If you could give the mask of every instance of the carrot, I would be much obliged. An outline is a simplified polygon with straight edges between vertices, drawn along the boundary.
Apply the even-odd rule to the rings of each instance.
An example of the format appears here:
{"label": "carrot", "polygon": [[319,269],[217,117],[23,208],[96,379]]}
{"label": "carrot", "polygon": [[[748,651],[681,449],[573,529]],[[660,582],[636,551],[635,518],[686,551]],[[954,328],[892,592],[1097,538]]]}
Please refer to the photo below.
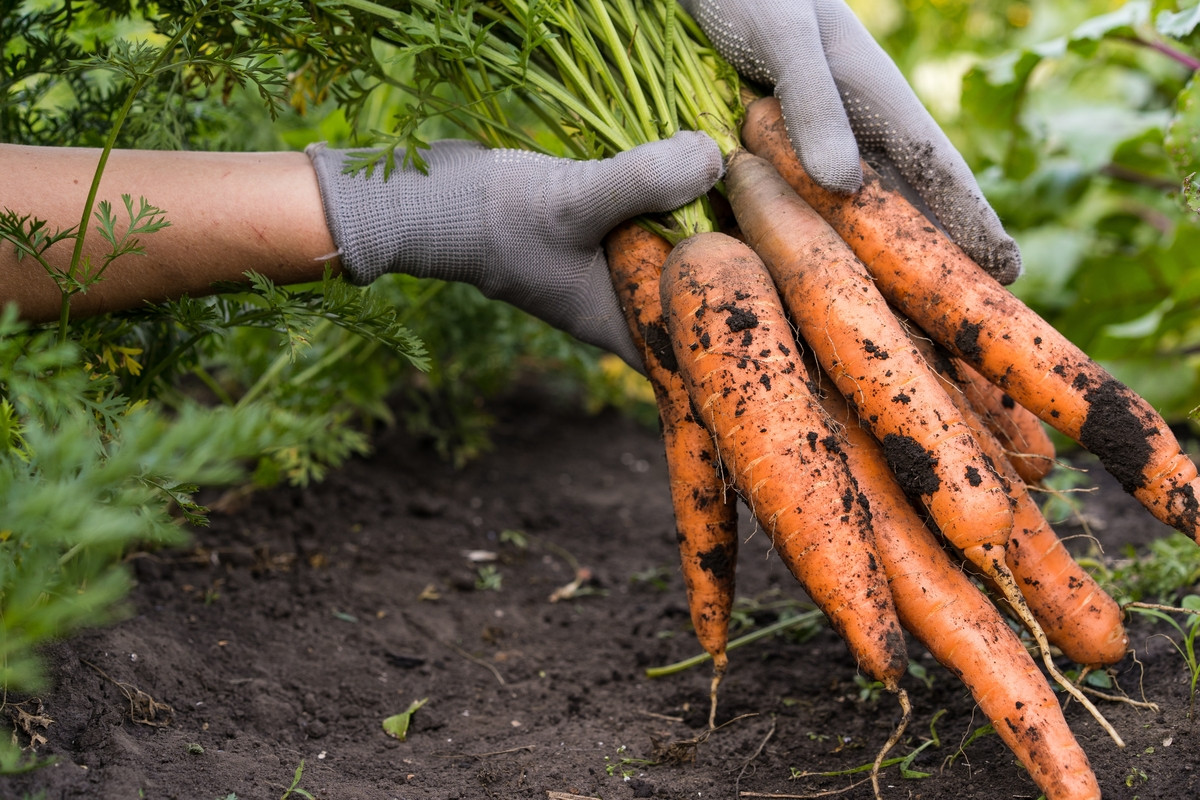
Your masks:
{"label": "carrot", "polygon": [[955,387],[969,383],[961,374],[962,363],[922,336],[914,334],[913,341],[921,353],[946,381],[949,396],[957,403],[986,456],[994,463],[1014,502],[1014,523],[1006,551],[1006,561],[1030,610],[1041,625],[1048,640],[1075,662],[1094,667],[1115,663],[1124,657],[1128,643],[1121,608],[1073,558],[1042,513],[1014,465],[1006,457],[1007,451],[983,420],[973,412],[966,392],[955,391]]}
{"label": "carrot", "polygon": [[1055,448],[1041,421],[1031,412],[1019,404],[1006,392],[986,379],[967,363],[959,359],[955,366],[960,386],[971,406],[1003,447],[1008,460],[1026,483],[1035,484],[1047,475],[1054,466]]}
{"label": "carrot", "polygon": [[858,419],[832,391],[821,399],[833,419],[844,421],[847,459],[870,503],[877,546],[902,625],[943,665],[963,681],[1002,739],[1020,760],[1049,800],[1091,800],[1101,795],[1086,755],[1069,729],[1053,692],[1020,640],[992,605],[948,557],[908,503],[876,441],[859,424]]}
{"label": "carrot", "polygon": [[713,659],[714,670],[710,694],[710,727],[715,726],[717,688],[728,666],[726,648],[734,597],[737,548],[737,496],[726,488],[710,433],[693,416],[690,400],[680,377],[662,315],[659,285],[662,266],[671,250],[669,242],[634,222],[625,222],[606,238],[607,259],[616,292],[657,400],[664,440],[679,550],[691,618],[699,643]]}
{"label": "carrot", "polygon": [[746,240],[764,260],[781,289],[793,319],[821,364],[875,435],[900,483],[911,495],[919,496],[944,535],[1002,591],[1003,596],[1040,646],[1046,671],[1093,715],[1119,744],[1122,739],[1096,708],[1054,665],[1045,633],[1028,606],[1007,563],[1006,550],[1013,523],[1010,499],[958,410],[875,288],[866,270],[834,230],[794,192],[767,161],[741,151],[728,160],[726,184],[733,209]]}
{"label": "carrot", "polygon": [[725,179],[729,198],[746,241],[765,262],[804,341],[859,417],[868,423],[905,491],[923,502],[944,534],[968,559],[989,574],[1003,564],[1003,553],[1013,522],[1008,494],[986,461],[963,418],[873,284],[865,267],[814,209],[795,194],[767,161],[741,150],[730,158]]}
{"label": "carrot", "polygon": [[678,243],[665,264],[660,287],[664,313],[683,381],[703,423],[713,436],[731,479],[771,539],[775,550],[845,642],[866,674],[895,691],[907,664],[902,631],[874,549],[870,513],[844,463],[844,453],[826,415],[809,392],[795,339],[765,267],[747,246],[724,234],[705,232]]}
{"label": "carrot", "polygon": [[743,128],[743,140],[751,150],[769,159],[798,193],[818,210],[866,263],[884,296],[928,333],[1048,424],[1082,444],[1157,518],[1196,538],[1200,536],[1200,475],[1158,413],[1150,405],[1098,365],[980,268],[896,191],[885,186],[879,175],[865,165],[863,190],[849,197],[821,190],[804,172],[789,145],[777,101],[766,97],[750,105]]}

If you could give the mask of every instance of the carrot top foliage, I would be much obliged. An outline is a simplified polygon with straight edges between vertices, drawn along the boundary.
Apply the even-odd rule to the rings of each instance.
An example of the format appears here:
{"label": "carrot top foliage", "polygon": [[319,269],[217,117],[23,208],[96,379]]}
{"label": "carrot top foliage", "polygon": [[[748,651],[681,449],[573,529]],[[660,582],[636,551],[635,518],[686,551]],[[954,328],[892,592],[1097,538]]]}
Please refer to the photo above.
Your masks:
{"label": "carrot top foliage", "polygon": [[[392,82],[386,69],[383,77],[411,98],[396,120],[393,132],[383,137],[384,148],[363,156],[360,165],[369,169],[381,163],[387,172],[397,167],[395,146],[402,146],[405,162],[424,168],[418,149],[426,143],[418,130],[430,118],[443,118],[467,136],[487,144],[588,158],[610,156],[685,129],[705,131],[728,153],[736,149],[740,108],[737,73],[713,50],[696,24],[675,3],[653,0],[502,0],[498,3],[417,1],[398,8],[366,0],[345,0],[357,18],[365,16],[372,36],[399,47],[398,58],[411,68],[404,81]],[[660,231],[673,241],[714,228],[702,201],[676,212]]]}

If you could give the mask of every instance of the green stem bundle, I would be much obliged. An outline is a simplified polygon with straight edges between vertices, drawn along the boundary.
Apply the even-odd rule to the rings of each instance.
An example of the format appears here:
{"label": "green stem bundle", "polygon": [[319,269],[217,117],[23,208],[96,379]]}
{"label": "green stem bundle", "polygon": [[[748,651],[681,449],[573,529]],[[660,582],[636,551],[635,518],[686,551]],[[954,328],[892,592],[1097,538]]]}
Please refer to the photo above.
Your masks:
{"label": "green stem bundle", "polygon": [[[369,0],[343,0],[345,6],[387,22],[375,35],[404,48],[415,58],[413,85],[404,88],[421,104],[418,113],[447,115],[471,137],[490,145],[513,146],[555,154],[563,149],[588,157],[608,157],[645,143],[668,138],[683,129],[701,130],[714,138],[725,155],[737,148],[741,110],[736,72],[718,56],[693,20],[675,3],[649,0],[503,0],[492,3],[445,3],[415,0],[401,9]],[[653,225],[672,242],[716,227],[709,208],[702,198],[672,213],[669,220]],[[513,120],[514,98],[545,124],[542,136],[532,135]],[[419,154],[407,153],[405,158],[420,167]],[[460,100],[457,104],[444,100],[447,90]],[[418,58],[425,51],[438,58]]]}

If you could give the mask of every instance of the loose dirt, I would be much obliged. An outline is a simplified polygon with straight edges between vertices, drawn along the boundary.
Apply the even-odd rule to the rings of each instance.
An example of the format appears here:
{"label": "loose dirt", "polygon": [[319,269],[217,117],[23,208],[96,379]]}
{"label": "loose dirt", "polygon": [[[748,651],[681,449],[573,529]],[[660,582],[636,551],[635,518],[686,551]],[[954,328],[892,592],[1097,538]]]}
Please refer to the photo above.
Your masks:
{"label": "loose dirt", "polygon": [[[652,681],[643,670],[696,654],[676,558],[665,467],[656,434],[615,415],[589,417],[528,396],[500,407],[495,451],[459,472],[398,431],[383,434],[372,457],[353,462],[318,486],[259,492],[195,532],[188,548],[132,557],[137,584],[124,621],[55,645],[45,652],[54,686],[38,698],[7,698],[53,723],[28,726],[45,738],[36,751],[55,765],[0,782],[0,798],[187,798],[191,800],[281,798],[303,764],[298,788],[317,798],[439,800],[459,798],[721,798],[807,795],[846,787],[859,776],[791,778],[794,771],[840,771],[870,762],[898,719],[895,702],[863,691],[844,647],[826,627],[806,642],[779,637],[732,652],[717,719],[728,723],[701,742],[707,721],[707,667]],[[1189,719],[1186,665],[1158,628],[1139,623],[1131,631],[1132,655],[1115,670],[1122,688],[1160,704],[1157,712],[1102,702],[1101,707],[1129,744],[1119,750],[1074,703],[1066,711],[1110,799],[1200,797],[1196,728]],[[904,777],[895,765],[883,777],[886,798],[1035,798],[1040,794],[995,735],[964,743],[984,721],[959,683],[913,644],[910,656],[929,671],[929,682],[906,680],[917,716],[895,754],[906,756],[929,739],[932,719],[941,745],[927,747],[907,766],[930,777]],[[774,619],[770,604],[804,599],[760,532],[746,520],[738,567],[739,597],[758,603],[745,616],[760,623]],[[1106,478],[1084,509],[1109,554],[1168,532]],[[381,722],[424,698],[404,742],[384,734]],[[554,594],[580,579],[575,595],[551,602]],[[870,797],[865,784],[841,796]]]}

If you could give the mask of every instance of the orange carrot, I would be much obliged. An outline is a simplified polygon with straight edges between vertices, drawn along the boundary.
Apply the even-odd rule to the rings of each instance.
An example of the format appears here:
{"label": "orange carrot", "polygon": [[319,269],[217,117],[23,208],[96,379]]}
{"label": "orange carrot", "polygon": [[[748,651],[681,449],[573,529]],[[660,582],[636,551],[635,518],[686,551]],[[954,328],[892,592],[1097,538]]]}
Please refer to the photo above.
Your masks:
{"label": "orange carrot", "polygon": [[748,107],[742,135],[747,147],[771,161],[795,190],[822,214],[868,266],[884,296],[934,338],[1039,417],[1095,454],[1120,483],[1159,519],[1196,538],[1200,536],[1200,475],[1158,413],[1143,399],[1104,370],[974,263],[925,217],[865,164],[863,189],[850,197],[822,190],[804,172],[789,145],[777,102],[767,97]]}
{"label": "orange carrot", "polygon": [[1040,646],[1046,670],[1121,744],[1120,736],[1093,705],[1053,664],[1045,633],[1025,601],[1005,557],[1013,521],[1010,500],[961,415],[923,359],[918,358],[907,332],[895,319],[864,268],[837,233],[789,187],[768,162],[745,152],[731,157],[725,178],[732,206],[746,240],[766,262],[784,294],[793,319],[843,395],[852,401],[882,444],[887,459],[903,488],[920,498],[945,536],[1002,591],[1004,597]]}
{"label": "orange carrot", "polygon": [[1085,754],[1068,727],[1055,695],[1021,642],[992,605],[948,557],[908,503],[878,445],[834,392],[827,392],[822,401],[833,418],[844,422],[848,463],[870,503],[876,542],[902,624],[937,660],[964,682],[997,732],[1023,764],[1049,800],[1095,800],[1101,793]]}
{"label": "orange carrot", "polygon": [[1094,667],[1115,663],[1124,657],[1128,643],[1121,608],[1072,557],[1045,518],[1014,465],[1009,462],[1005,448],[972,409],[965,393],[954,390],[968,381],[957,370],[963,364],[920,335],[913,335],[913,341],[923,356],[945,379],[949,394],[959,406],[983,451],[996,466],[1014,501],[1014,524],[1006,551],[1006,561],[1030,610],[1041,625],[1049,641],[1075,662]]}
{"label": "orange carrot", "polygon": [[765,262],[802,337],[850,405],[878,439],[900,483],[910,495],[921,499],[946,537],[974,563],[990,575],[997,561],[1003,566],[1003,552],[1013,523],[1009,497],[980,450],[963,418],[873,284],[865,267],[814,209],[795,194],[767,161],[741,150],[730,158],[725,179],[729,198],[746,241]]}
{"label": "orange carrot", "polygon": [[679,375],[663,319],[659,288],[662,265],[672,248],[666,240],[633,222],[623,223],[606,238],[607,258],[615,288],[656,397],[664,440],[681,562],[692,621],[698,640],[713,659],[714,669],[711,691],[710,725],[715,724],[716,690],[729,662],[726,650],[735,589],[735,569],[737,550],[737,517],[736,494],[726,488],[710,433],[693,417],[690,400]]}
{"label": "orange carrot", "polygon": [[712,434],[729,475],[762,526],[769,532],[775,549],[848,646],[864,673],[895,690],[907,664],[902,631],[874,550],[869,512],[843,460],[845,455],[826,415],[806,387],[807,379],[791,329],[765,267],[748,247],[723,233],[698,234],[678,244],[664,266],[661,287],[663,308],[680,371],[699,417]]}
{"label": "orange carrot", "polygon": [[1035,484],[1047,475],[1054,466],[1055,448],[1041,421],[1031,412],[1019,404],[1004,390],[990,382],[964,361],[957,359],[955,365],[960,385],[972,407],[1004,448],[1008,460],[1026,483]]}

